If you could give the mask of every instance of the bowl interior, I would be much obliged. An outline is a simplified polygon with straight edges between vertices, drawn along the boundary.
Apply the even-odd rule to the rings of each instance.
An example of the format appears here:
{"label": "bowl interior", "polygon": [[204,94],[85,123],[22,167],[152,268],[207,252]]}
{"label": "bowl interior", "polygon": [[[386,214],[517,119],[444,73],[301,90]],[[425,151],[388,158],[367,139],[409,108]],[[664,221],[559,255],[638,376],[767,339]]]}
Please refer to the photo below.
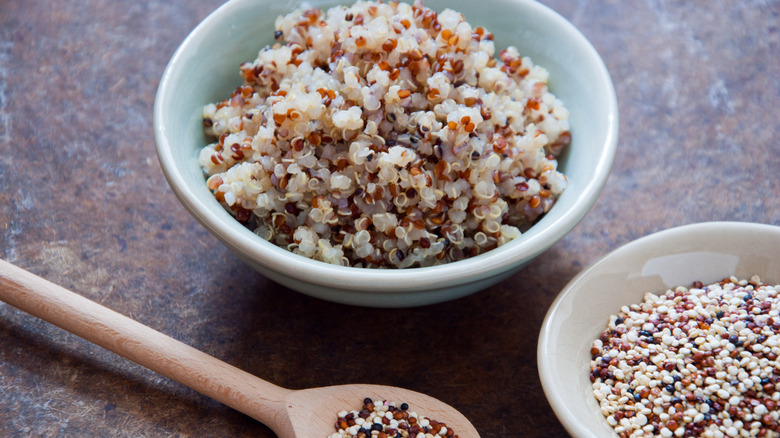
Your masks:
{"label": "bowl interior", "polygon": [[[198,152],[208,141],[201,128],[202,105],[223,99],[242,82],[237,69],[242,62],[253,60],[261,48],[273,42],[274,21],[277,17],[293,10],[300,2],[278,2],[266,0],[231,0],[207,17],[184,41],[172,58],[162,78],[155,103],[155,134],[158,156],[167,179],[175,193],[193,216],[231,249],[284,275],[296,276],[305,268],[324,284],[343,285],[344,274],[354,278],[353,286],[358,288],[376,284],[378,275],[389,288],[402,279],[442,284],[492,275],[483,265],[488,258],[496,270],[504,271],[543,252],[561,238],[586,214],[606,181],[615,154],[617,137],[617,106],[615,94],[608,72],[594,48],[570,23],[548,8],[532,0],[496,0],[487,7],[477,2],[433,0],[426,1],[426,6],[439,11],[449,7],[461,12],[472,25],[482,25],[495,34],[497,51],[511,44],[550,72],[550,88],[570,109],[573,138],[572,145],[559,162],[570,184],[550,213],[518,240],[482,256],[441,267],[409,269],[402,273],[358,273],[359,269],[330,266],[295,255],[264,241],[242,226],[223,210],[208,190],[197,160]],[[326,9],[340,2],[316,0],[308,4]]]}
{"label": "bowl interior", "polygon": [[564,288],[549,310],[540,334],[538,353],[539,372],[545,392],[557,416],[573,436],[611,437],[616,435],[607,424],[593,395],[588,375],[590,368],[590,346],[606,326],[610,315],[617,314],[622,306],[642,302],[644,294],[648,292],[659,293],[678,285],[691,285],[695,280],[708,284],[733,275],[743,280],[758,274],[765,283],[780,284],[780,265],[776,262],[780,256],[780,227],[750,223],[710,222],[679,227],[653,234],[630,243],[609,254],[581,273]]}

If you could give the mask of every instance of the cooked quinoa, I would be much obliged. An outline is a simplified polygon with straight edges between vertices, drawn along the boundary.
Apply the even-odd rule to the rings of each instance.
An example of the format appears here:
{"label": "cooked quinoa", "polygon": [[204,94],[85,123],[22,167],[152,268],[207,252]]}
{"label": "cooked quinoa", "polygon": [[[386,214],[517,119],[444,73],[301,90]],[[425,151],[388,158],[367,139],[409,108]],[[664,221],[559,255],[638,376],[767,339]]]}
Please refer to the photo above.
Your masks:
{"label": "cooked quinoa", "polygon": [[620,437],[773,437],[780,437],[780,295],[780,286],[765,285],[757,275],[747,281],[733,277],[705,286],[699,281],[691,287],[677,287],[659,295],[647,293],[643,303],[623,307],[619,314],[611,316],[607,328],[592,345],[590,375],[594,394],[607,421]]}
{"label": "cooked quinoa", "polygon": [[243,83],[224,101],[205,105],[203,112],[204,131],[218,140],[202,149],[199,160],[216,199],[237,219],[265,239],[298,254],[328,263],[362,267],[404,267],[428,266],[472,257],[514,240],[552,206],[567,185],[566,177],[557,170],[557,155],[570,143],[569,112],[547,88],[548,72],[510,46],[496,56],[492,34],[482,27],[472,27],[461,14],[449,9],[437,13],[417,1],[412,5],[399,2],[359,2],[349,7],[337,6],[324,13],[317,9],[300,9],[276,20],[275,43],[261,50],[256,59],[239,66]]}

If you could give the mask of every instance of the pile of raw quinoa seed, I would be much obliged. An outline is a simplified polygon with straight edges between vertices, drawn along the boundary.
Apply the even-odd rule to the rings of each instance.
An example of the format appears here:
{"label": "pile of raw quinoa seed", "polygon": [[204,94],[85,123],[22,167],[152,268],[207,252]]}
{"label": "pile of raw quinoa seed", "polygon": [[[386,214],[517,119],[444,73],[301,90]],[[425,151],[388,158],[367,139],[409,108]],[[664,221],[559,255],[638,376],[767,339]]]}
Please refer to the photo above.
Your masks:
{"label": "pile of raw quinoa seed", "polygon": [[394,402],[384,401],[376,402],[369,398],[363,400],[363,409],[339,412],[335,427],[337,431],[328,438],[438,438],[443,437],[458,438],[457,434],[444,423],[427,418],[409,410],[408,404],[404,403],[398,405]]}
{"label": "pile of raw quinoa seed", "polygon": [[780,362],[780,313],[779,286],[768,286],[755,276],[748,281],[731,277],[707,286],[697,282],[690,288],[678,287],[659,296],[647,293],[643,303],[623,307],[618,315],[612,315],[607,328],[593,344],[590,377],[594,393],[608,422],[621,437],[638,436],[686,437],[690,436],[719,437],[753,436],[780,437]]}
{"label": "pile of raw quinoa seed", "polygon": [[482,27],[471,27],[462,15],[448,9],[438,14],[418,1],[412,5],[398,2],[359,2],[350,7],[298,10],[277,20],[276,44],[260,51],[258,58],[239,67],[244,82],[227,100],[204,106],[204,131],[219,140],[201,150],[200,163],[208,176],[207,184],[221,204],[264,239],[307,257],[335,264],[369,267],[398,267],[427,266],[472,257],[495,248],[515,238],[550,209],[568,182],[558,170],[556,157],[571,139],[566,108],[547,90],[547,72],[510,46],[494,58],[493,36]]}

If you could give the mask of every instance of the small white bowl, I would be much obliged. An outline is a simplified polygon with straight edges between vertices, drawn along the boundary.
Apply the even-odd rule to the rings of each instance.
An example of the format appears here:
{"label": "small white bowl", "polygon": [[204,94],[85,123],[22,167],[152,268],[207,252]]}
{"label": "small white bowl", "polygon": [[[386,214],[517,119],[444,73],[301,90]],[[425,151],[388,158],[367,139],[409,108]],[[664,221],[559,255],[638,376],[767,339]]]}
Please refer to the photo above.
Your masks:
{"label": "small white bowl", "polygon": [[607,423],[593,394],[590,379],[590,347],[607,325],[610,315],[616,315],[622,306],[641,303],[646,292],[661,293],[677,285],[690,286],[695,280],[708,284],[733,275],[742,280],[758,274],[765,283],[780,284],[780,227],[760,224],[732,222],[711,222],[683,226],[663,231],[638,239],[610,253],[575,277],[561,292],[548,311],[541,330],[538,348],[538,368],[545,394],[562,424],[575,437],[613,437],[618,436]]}
{"label": "small white bowl", "polygon": [[[186,209],[207,229],[250,266],[273,280],[298,291],[327,300],[365,306],[398,307],[428,304],[457,298],[487,287],[509,276],[557,242],[581,220],[592,206],[607,180],[616,151],[618,128],[618,113],[616,95],[608,71],[595,49],[575,27],[552,10],[532,0],[497,0],[489,2],[430,0],[425,5],[439,12],[447,7],[460,11],[472,25],[482,25],[494,33],[497,50],[512,44],[550,72],[550,88],[569,108],[573,142],[558,162],[571,183],[551,211],[519,239],[478,257],[441,266],[401,270],[379,270],[335,266],[302,257],[265,241],[240,224],[221,207],[207,188],[198,160],[198,150],[208,143],[201,125],[203,104],[222,99],[242,83],[237,69],[241,62],[253,60],[262,47],[273,42],[274,21],[277,16],[288,13],[297,6],[296,2],[264,0],[231,0],[215,11],[196,27],[175,52],[161,79],[154,107],[154,128],[158,157],[169,184]],[[339,3],[332,1],[313,0],[308,4],[325,9]]]}

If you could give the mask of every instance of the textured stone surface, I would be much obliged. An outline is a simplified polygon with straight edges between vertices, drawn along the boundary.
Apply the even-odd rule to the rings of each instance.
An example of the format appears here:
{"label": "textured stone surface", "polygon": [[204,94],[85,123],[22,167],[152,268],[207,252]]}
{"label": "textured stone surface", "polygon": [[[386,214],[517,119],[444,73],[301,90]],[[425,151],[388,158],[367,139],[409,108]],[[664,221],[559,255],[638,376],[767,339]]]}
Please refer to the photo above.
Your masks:
{"label": "textured stone surface", "polygon": [[[594,208],[570,234],[523,271],[491,289],[457,301],[419,309],[373,310],[332,304],[302,296],[249,271],[186,213],[167,186],[155,156],[151,123],[155,88],[169,57],[191,28],[221,1],[0,1],[0,257],[279,385],[294,388],[354,382],[398,385],[431,394],[463,410],[485,438],[566,435],[542,394],[536,367],[536,340],[545,312],[559,290],[586,265],[626,242],[658,230],[694,222],[728,220],[780,224],[780,152],[777,110],[780,106],[780,2],[775,0],[689,1],[544,0],[582,30],[600,52],[613,77],[620,105],[620,146],[611,177]],[[274,436],[266,427],[207,398],[10,307],[0,303],[0,436]]]}

